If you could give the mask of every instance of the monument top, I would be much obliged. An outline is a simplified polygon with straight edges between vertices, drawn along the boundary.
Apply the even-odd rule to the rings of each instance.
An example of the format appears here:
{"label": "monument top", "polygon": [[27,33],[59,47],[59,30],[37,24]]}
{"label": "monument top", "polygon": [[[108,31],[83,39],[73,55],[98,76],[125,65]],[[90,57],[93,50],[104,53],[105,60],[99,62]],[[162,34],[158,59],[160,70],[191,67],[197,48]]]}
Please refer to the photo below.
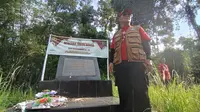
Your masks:
{"label": "monument top", "polygon": [[72,80],[100,80],[100,72],[97,60],[97,58],[82,57],[66,56],[60,56],[57,69],[56,79],[59,80],[63,80],[67,81]]}
{"label": "monument top", "polygon": [[41,81],[45,80],[44,79],[44,75],[46,66],[46,63],[48,55],[61,55],[59,61],[57,69],[56,79],[61,80],[87,80],[88,78],[91,80],[99,80],[100,78],[100,74],[98,65],[97,58],[107,58],[107,77],[109,80],[109,71],[108,67],[109,63],[108,57],[109,57],[108,53],[109,49],[108,44],[108,40],[92,39],[85,39],[68,37],[52,35],[50,35],[50,36],[46,53],[42,72]]}

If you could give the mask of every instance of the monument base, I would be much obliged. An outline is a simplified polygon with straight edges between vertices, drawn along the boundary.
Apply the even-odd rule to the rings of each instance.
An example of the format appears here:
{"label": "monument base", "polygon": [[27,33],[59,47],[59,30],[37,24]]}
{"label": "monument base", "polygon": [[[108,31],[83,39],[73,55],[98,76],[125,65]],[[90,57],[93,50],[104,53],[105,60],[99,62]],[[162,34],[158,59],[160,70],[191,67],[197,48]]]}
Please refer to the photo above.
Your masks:
{"label": "monument base", "polygon": [[82,100],[74,101],[70,101],[66,103],[66,104],[61,107],[46,109],[27,109],[26,112],[115,112],[116,108],[116,105],[117,107],[119,100],[118,102],[118,98],[112,97],[100,97],[98,98],[79,98]]}
{"label": "monument base", "polygon": [[[109,80],[88,80],[82,81],[84,80],[76,81],[63,81],[53,80],[49,81],[41,81],[39,84],[39,91],[41,91],[45,89],[56,90],[58,93],[58,95],[64,96],[70,99],[69,100],[64,106],[55,108],[47,109],[38,109],[40,110],[34,109],[30,109],[26,111],[29,112],[35,111],[42,112],[115,112],[115,109],[118,104],[119,106],[119,100],[117,97],[113,97],[112,88],[112,82]],[[74,100],[70,100],[71,99],[76,99]]]}
{"label": "monument base", "polygon": [[49,80],[45,81],[41,81],[39,84],[39,90],[37,91],[41,91],[47,89],[52,90],[56,90],[58,93],[58,95],[64,96],[68,98],[72,98],[89,97],[104,97],[113,96],[112,89],[112,82],[109,80],[96,80],[74,81],[64,81],[52,80]]}

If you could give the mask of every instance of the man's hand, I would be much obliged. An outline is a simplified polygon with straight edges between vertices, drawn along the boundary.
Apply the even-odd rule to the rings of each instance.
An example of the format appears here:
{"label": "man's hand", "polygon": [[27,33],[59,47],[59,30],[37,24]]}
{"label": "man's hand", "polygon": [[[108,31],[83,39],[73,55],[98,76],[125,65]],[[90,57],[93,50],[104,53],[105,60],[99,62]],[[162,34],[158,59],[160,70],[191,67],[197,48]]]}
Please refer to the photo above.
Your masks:
{"label": "man's hand", "polygon": [[146,60],[145,63],[146,65],[150,65],[150,61],[148,60]]}
{"label": "man's hand", "polygon": [[145,65],[146,71],[147,73],[152,71],[152,66],[150,60],[146,60],[144,64]]}
{"label": "man's hand", "polygon": [[164,73],[163,71],[162,79],[164,82],[166,78]]}
{"label": "man's hand", "polygon": [[113,73],[113,63],[110,63],[109,68],[110,73]]}

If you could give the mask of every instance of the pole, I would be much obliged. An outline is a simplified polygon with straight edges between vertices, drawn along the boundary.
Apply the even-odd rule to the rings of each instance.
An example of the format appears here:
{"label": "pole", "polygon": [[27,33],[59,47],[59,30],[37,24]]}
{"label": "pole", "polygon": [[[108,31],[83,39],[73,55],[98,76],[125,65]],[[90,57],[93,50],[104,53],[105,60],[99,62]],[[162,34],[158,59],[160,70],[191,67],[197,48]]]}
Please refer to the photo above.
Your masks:
{"label": "pole", "polygon": [[107,39],[107,52],[108,50],[107,59],[107,80],[111,79],[109,77],[109,44]]}
{"label": "pole", "polygon": [[[46,66],[46,64],[48,56],[48,46],[47,47],[45,58],[44,60],[42,73],[41,77],[41,81],[45,80],[44,79],[44,77]],[[48,44],[49,45],[51,38],[51,33],[48,41]]]}

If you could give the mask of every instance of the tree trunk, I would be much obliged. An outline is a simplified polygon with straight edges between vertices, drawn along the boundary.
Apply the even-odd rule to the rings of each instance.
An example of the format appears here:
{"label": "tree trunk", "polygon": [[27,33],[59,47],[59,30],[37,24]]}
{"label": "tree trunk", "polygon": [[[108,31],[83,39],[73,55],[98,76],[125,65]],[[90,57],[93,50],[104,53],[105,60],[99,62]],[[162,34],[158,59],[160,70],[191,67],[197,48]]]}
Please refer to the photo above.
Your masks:
{"label": "tree trunk", "polygon": [[200,41],[200,26],[198,26],[198,24],[196,22],[195,17],[196,17],[193,10],[192,11],[191,7],[187,1],[187,6],[186,4],[185,10],[189,23],[191,24],[197,35],[197,37]]}

